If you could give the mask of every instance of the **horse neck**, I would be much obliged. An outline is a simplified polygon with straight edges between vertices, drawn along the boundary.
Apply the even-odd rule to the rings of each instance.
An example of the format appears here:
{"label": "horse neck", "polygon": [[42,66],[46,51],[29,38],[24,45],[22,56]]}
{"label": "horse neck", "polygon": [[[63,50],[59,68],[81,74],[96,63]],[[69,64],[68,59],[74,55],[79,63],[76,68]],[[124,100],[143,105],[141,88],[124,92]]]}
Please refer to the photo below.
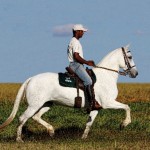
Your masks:
{"label": "horse neck", "polygon": [[120,52],[121,52],[120,49],[117,49],[111,52],[102,59],[97,65],[99,67],[103,67],[115,70],[119,71],[119,66]]}
{"label": "horse neck", "polygon": [[[119,71],[119,60],[121,56],[121,51],[118,49],[117,49],[113,51],[104,57],[97,65],[98,67],[102,67],[114,70]],[[103,69],[97,68],[93,68],[93,70],[95,73],[97,77],[98,78],[102,78],[102,76],[105,76],[105,78],[107,81],[114,80],[115,84],[117,82],[118,78],[118,73],[116,73],[116,72]]]}

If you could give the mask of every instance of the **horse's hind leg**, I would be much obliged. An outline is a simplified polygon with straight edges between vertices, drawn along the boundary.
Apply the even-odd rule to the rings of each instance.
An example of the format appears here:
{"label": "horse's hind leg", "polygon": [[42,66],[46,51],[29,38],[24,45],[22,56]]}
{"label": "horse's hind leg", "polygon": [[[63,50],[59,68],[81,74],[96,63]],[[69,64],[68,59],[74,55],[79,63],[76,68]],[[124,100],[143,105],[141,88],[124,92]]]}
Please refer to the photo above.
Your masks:
{"label": "horse's hind leg", "polygon": [[48,107],[44,107],[40,109],[32,118],[45,127],[46,127],[47,130],[50,136],[53,136],[54,134],[54,130],[53,126],[49,124],[45,121],[42,119],[41,118],[42,115],[47,112],[50,108]]}
{"label": "horse's hind leg", "polygon": [[22,128],[23,126],[30,117],[31,117],[38,111],[39,107],[38,108],[34,108],[29,106],[25,112],[20,116],[19,121],[20,121],[20,125],[18,127],[17,132],[17,136],[16,141],[19,142],[23,142],[21,135],[22,137]]}

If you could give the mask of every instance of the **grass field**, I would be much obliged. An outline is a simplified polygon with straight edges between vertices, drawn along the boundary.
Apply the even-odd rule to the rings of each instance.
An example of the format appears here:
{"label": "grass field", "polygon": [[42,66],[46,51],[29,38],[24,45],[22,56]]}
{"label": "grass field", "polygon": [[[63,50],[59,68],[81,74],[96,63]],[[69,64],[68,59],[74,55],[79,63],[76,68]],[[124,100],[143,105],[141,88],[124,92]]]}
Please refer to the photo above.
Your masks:
{"label": "grass field", "polygon": [[[31,119],[27,122],[23,130],[23,139],[25,143],[15,143],[17,124],[18,126],[18,118],[22,112],[26,109],[26,103],[24,99],[21,103],[19,110],[13,122],[2,131],[0,131],[0,150],[7,150],[16,149],[24,150],[28,149],[45,150],[99,150],[127,150],[131,149],[136,150],[142,150],[140,149],[149,150],[150,148],[150,84],[129,84],[118,84],[119,94],[117,100],[121,102],[125,103],[129,105],[131,109],[131,113],[132,123],[123,130],[121,131],[119,130],[119,126],[122,120],[124,119],[125,113],[123,110],[101,110],[98,115],[92,127],[88,137],[86,140],[80,140],[83,133],[88,116],[83,109],[76,109],[59,106],[54,106],[50,111],[43,115],[44,120],[45,120],[53,125],[55,129],[55,134],[53,138],[49,137],[48,133],[47,133],[45,128],[37,123]],[[17,92],[21,84],[0,84],[0,125],[10,115]]]}

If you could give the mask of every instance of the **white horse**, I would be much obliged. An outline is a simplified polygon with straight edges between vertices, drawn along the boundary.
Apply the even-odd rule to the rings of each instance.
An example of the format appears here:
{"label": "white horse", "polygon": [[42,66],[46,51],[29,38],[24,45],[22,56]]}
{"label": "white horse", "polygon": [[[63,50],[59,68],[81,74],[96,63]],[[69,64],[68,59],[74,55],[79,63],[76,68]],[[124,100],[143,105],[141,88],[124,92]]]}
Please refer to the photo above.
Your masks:
{"label": "white horse", "polygon": [[[37,75],[26,80],[22,85],[18,92],[14,105],[12,112],[7,120],[0,126],[0,130],[1,129],[8,125],[14,118],[18,110],[20,102],[23,96],[26,96],[28,106],[25,112],[19,117],[20,123],[17,130],[17,136],[16,140],[19,142],[23,142],[21,135],[22,135],[22,128],[28,119],[32,117],[32,118],[45,127],[51,136],[54,134],[54,130],[53,126],[43,120],[41,116],[50,109],[50,106],[46,105],[45,106],[46,102],[51,102],[71,107],[74,107],[74,99],[77,93],[75,88],[64,87],[59,85],[58,77],[58,73],[44,73]],[[101,62],[96,65],[96,67],[92,68],[96,76],[97,80],[94,86],[95,93],[95,97],[98,102],[102,107],[104,109],[124,109],[126,112],[126,119],[122,122],[122,126],[124,127],[131,123],[130,110],[129,106],[116,101],[116,98],[118,94],[117,83],[118,76],[119,72],[119,68],[123,68],[124,72],[130,76],[130,77],[135,78],[138,74],[136,67],[132,58],[131,52],[128,50],[128,46],[119,48],[109,53]],[[82,136],[83,139],[87,138],[87,136],[98,112],[99,111],[95,110],[90,112],[88,122],[86,123],[86,127],[84,132]],[[84,94],[82,90],[80,90],[80,95],[82,98],[82,108],[85,104]]]}

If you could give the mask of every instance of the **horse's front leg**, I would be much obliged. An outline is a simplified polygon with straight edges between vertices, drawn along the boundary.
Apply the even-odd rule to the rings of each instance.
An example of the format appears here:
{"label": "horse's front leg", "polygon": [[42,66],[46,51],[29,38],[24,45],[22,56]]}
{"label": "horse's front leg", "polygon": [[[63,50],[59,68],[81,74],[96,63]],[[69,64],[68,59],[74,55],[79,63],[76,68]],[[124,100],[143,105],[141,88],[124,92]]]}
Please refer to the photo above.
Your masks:
{"label": "horse's front leg", "polygon": [[90,130],[90,128],[92,125],[98,113],[98,111],[96,110],[92,111],[91,111],[87,122],[86,125],[86,127],[82,136],[82,139],[86,139]]}
{"label": "horse's front leg", "polygon": [[130,108],[128,105],[125,105],[126,116],[125,120],[121,123],[120,128],[121,129],[122,129],[127,126],[127,125],[131,123],[131,119]]}
{"label": "horse's front leg", "polygon": [[121,129],[122,129],[127,126],[127,125],[131,123],[131,120],[130,107],[127,105],[114,100],[115,101],[111,101],[111,102],[104,105],[103,106],[104,109],[124,109],[126,111],[126,115],[125,120],[121,123],[120,128]]}

